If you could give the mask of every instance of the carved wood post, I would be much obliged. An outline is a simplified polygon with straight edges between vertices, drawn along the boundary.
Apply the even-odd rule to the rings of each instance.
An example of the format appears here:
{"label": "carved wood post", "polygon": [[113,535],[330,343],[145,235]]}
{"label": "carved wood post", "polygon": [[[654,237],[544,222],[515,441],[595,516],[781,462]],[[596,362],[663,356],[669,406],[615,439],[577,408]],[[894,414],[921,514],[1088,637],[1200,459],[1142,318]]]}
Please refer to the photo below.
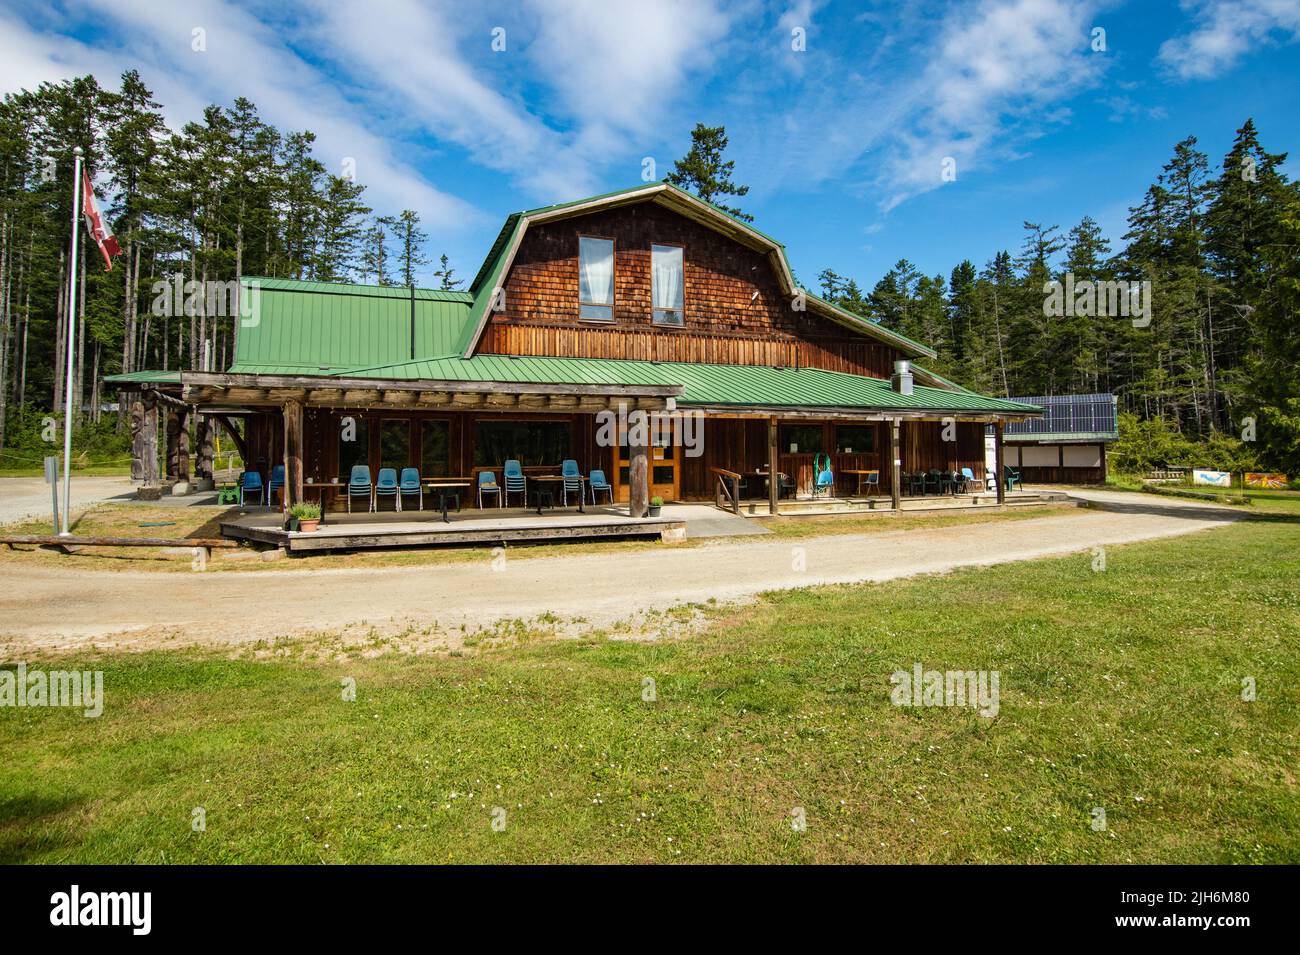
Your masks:
{"label": "carved wood post", "polygon": [[159,486],[158,449],[158,401],[156,395],[145,391],[142,401],[141,449],[140,454],[142,467],[141,478],[145,486],[153,488]]}
{"label": "carved wood post", "polygon": [[197,415],[197,447],[198,455],[195,470],[196,478],[204,480],[214,480],[214,431],[213,424],[207,415]]}
{"label": "carved wood post", "polygon": [[285,486],[283,490],[283,508],[286,512],[292,505],[301,502],[303,498],[303,406],[300,401],[290,399],[283,406]]}
{"label": "carved wood post", "polygon": [[628,436],[629,468],[629,515],[634,518],[647,516],[649,504],[648,432],[649,428],[648,413],[644,411],[637,411],[629,415]]}
{"label": "carved wood post", "polygon": [[780,483],[778,473],[778,427],[777,418],[774,416],[769,419],[768,426],[768,455],[769,513],[775,517],[779,511],[779,499]]}
{"label": "carved wood post", "polygon": [[131,479],[135,481],[144,480],[145,437],[144,433],[145,419],[145,407],[141,397],[138,393],[133,395],[130,405],[130,420],[132,455],[131,472]]}
{"label": "carved wood post", "polygon": [[892,419],[889,423],[890,435],[891,486],[892,506],[896,511],[901,507],[901,460],[900,435],[900,419]]}

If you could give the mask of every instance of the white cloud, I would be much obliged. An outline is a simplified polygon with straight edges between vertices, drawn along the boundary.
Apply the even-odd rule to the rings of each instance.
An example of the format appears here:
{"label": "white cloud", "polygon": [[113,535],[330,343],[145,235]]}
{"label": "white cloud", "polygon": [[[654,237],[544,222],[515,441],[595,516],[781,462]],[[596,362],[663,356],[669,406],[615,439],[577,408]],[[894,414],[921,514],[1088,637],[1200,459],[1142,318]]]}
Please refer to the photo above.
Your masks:
{"label": "white cloud", "polygon": [[990,163],[1014,158],[1014,142],[1036,134],[1043,126],[1068,119],[1068,113],[1052,106],[1098,80],[1104,57],[1091,51],[1087,37],[1095,4],[1068,0],[985,0],[968,14],[949,19],[907,103],[917,111],[905,131],[900,130],[888,147],[880,184],[886,192],[881,205],[887,211],[908,198],[944,184],[943,173],[947,158],[954,161],[957,178]]}
{"label": "white cloud", "polygon": [[1158,52],[1160,61],[1182,79],[1204,79],[1213,77],[1230,68],[1251,49],[1275,36],[1292,43],[1300,36],[1300,4],[1293,0],[1184,0],[1182,7],[1193,13],[1197,24],[1191,32],[1165,41]]}
{"label": "white cloud", "polygon": [[[285,130],[309,129],[317,134],[316,154],[332,173],[340,173],[345,156],[356,160],[357,179],[367,185],[366,202],[382,212],[414,207],[432,229],[452,228],[482,219],[470,204],[437,188],[394,151],[394,142],[367,127],[364,112],[348,101],[325,73],[294,55],[275,32],[247,12],[221,0],[197,0],[186,5],[152,3],[147,0],[87,0],[101,27],[111,27],[116,39],[93,48],[60,32],[68,23],[45,20],[41,29],[13,20],[4,23],[0,51],[22,50],[22,61],[3,57],[5,90],[36,86],[39,82],[92,72],[103,85],[114,86],[121,71],[136,67],[162,104],[173,127],[198,118],[207,103],[229,104],[241,94],[254,102],[263,118]],[[192,30],[205,29],[206,52],[192,50]]]}

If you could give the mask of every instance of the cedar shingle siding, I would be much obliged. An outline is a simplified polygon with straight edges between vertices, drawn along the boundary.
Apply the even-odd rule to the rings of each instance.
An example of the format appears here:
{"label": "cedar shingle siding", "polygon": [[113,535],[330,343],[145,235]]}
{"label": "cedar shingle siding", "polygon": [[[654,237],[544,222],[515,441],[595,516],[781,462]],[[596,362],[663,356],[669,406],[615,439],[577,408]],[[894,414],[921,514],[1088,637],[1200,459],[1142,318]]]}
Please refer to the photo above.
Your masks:
{"label": "cedar shingle siding", "polygon": [[[782,295],[768,257],[651,201],[531,227],[522,241],[505,285],[505,311],[494,314],[478,352],[485,353],[633,359],[820,368],[887,378],[895,358],[904,357],[888,346],[843,331],[835,323],[809,312],[796,312]],[[578,238],[581,234],[615,239],[615,295],[613,323],[578,319]],[[658,327],[652,322],[650,264],[652,243],[684,247],[685,327]]]}

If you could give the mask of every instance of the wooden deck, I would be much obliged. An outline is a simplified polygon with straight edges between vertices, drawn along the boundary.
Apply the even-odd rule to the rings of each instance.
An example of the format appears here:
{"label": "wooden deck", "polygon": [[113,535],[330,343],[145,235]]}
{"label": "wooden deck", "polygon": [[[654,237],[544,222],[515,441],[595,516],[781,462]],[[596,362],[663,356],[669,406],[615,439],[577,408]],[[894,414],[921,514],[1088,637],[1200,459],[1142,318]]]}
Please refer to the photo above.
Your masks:
{"label": "wooden deck", "polygon": [[[890,496],[878,496],[781,499],[777,512],[781,516],[803,516],[872,513],[894,513]],[[943,510],[985,510],[998,508],[996,491],[983,491],[972,493],[901,497],[899,512]],[[1062,492],[1017,490],[1007,493],[1005,507],[1020,507],[1067,501],[1069,497]],[[738,513],[743,517],[767,517],[771,511],[767,500],[741,499]],[[730,513],[730,507],[719,508]]]}
{"label": "wooden deck", "polygon": [[220,525],[223,536],[282,548],[292,553],[302,553],[414,546],[487,545],[514,542],[551,542],[581,540],[650,538],[671,541],[685,537],[685,521],[668,517],[632,519],[624,507],[587,505],[585,514],[572,509],[547,510],[540,515],[534,510],[517,508],[452,511],[446,524],[437,512],[329,513],[326,524],[313,533],[283,531],[280,511],[260,508]]}

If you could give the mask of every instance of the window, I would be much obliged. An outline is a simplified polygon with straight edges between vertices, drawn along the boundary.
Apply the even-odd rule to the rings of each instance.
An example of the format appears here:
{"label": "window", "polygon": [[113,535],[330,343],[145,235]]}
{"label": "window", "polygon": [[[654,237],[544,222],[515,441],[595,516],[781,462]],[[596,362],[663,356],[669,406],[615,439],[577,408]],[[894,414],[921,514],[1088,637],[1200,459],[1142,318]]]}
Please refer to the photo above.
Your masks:
{"label": "window", "polygon": [[507,459],[518,459],[523,466],[555,466],[571,456],[570,448],[571,428],[569,422],[551,421],[504,421],[480,420],[477,425],[473,464],[482,467],[500,467]]}
{"label": "window", "polygon": [[368,465],[368,449],[369,445],[368,428],[368,420],[362,416],[346,415],[340,419],[339,430],[339,448],[338,455],[340,480],[349,481],[353,465]]}
{"label": "window", "polygon": [[823,451],[823,430],[821,425],[781,425],[779,429],[778,442],[778,449],[779,453],[815,454]]}
{"label": "window", "polygon": [[579,236],[579,293],[580,319],[612,321],[614,297],[614,241],[609,239]]}
{"label": "window", "polygon": [[410,466],[410,422],[406,419],[386,419],[381,422],[380,439],[380,468],[393,468],[399,472],[404,468]]}
{"label": "window", "polygon": [[875,443],[876,427],[872,425],[838,425],[836,429],[836,451],[842,453],[868,453],[875,451]]}
{"label": "window", "polygon": [[657,324],[680,326],[684,324],[683,297],[683,251],[682,247],[652,245],[652,283],[653,321]]}
{"label": "window", "polygon": [[450,466],[449,461],[449,423],[444,420],[426,420],[421,422],[421,446],[420,467],[422,476],[430,476],[443,477],[448,475]]}

